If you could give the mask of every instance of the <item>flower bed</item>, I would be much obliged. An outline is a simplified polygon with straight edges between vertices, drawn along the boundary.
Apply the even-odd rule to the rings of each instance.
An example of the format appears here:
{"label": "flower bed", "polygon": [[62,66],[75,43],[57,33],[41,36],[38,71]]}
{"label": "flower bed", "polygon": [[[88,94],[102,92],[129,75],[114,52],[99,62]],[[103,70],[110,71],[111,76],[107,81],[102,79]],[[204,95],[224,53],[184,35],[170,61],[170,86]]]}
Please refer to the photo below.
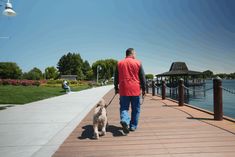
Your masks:
{"label": "flower bed", "polygon": [[41,82],[36,80],[22,80],[8,79],[0,79],[0,85],[6,85],[21,86],[19,85],[26,86],[40,86]]}

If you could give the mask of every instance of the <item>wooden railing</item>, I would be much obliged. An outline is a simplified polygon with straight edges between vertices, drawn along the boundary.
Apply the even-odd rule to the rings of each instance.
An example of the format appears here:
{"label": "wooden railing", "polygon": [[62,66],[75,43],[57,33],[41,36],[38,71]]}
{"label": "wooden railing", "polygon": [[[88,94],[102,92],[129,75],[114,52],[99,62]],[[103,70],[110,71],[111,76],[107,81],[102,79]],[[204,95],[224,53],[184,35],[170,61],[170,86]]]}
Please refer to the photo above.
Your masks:
{"label": "wooden railing", "polygon": [[[213,93],[214,101],[213,100],[214,106],[214,120],[223,120],[223,96],[222,98],[223,94],[222,95],[223,89],[226,91],[231,91],[227,89],[224,89],[222,86],[222,80],[218,78],[217,78],[213,80],[213,88],[203,90],[204,92],[213,89]],[[155,85],[157,83],[154,81],[151,82],[151,86],[147,82],[146,92],[149,93],[149,88],[152,88],[152,95],[155,96],[155,90],[156,88],[160,88],[162,92],[161,93],[162,100],[164,100],[166,97],[166,89],[167,87],[165,81],[163,80],[160,87]],[[178,83],[178,86],[176,87],[178,91],[178,105],[180,106],[184,106],[184,97],[185,89],[189,89],[188,87],[184,86],[184,80],[182,79],[180,79]],[[233,93],[232,91],[231,93]]]}

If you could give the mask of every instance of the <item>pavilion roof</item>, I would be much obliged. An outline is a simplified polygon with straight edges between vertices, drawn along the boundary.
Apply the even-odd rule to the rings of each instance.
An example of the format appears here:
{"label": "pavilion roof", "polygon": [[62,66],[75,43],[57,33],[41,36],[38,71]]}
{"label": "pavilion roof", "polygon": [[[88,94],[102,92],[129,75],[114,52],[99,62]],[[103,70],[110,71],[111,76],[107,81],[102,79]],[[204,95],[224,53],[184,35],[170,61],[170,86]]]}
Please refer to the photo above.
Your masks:
{"label": "pavilion roof", "polygon": [[203,73],[201,72],[196,71],[188,70],[188,68],[185,62],[173,62],[171,65],[170,70],[167,72],[165,72],[161,74],[155,75],[158,76],[175,76],[190,75],[188,76],[192,75],[190,76],[199,75]]}

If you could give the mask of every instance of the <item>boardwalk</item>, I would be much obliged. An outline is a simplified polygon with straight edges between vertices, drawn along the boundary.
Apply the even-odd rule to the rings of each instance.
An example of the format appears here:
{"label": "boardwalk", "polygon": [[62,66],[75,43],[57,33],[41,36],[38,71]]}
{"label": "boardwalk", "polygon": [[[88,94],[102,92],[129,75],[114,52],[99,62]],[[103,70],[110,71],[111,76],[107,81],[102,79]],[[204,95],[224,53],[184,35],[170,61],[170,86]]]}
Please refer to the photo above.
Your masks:
{"label": "boardwalk", "polygon": [[[138,131],[132,132],[126,136],[124,136],[120,127],[119,120],[119,113],[118,96],[116,96],[113,102],[108,108],[109,127],[107,135],[97,140],[92,140],[92,118],[93,110],[88,114],[64,142],[53,156],[54,157],[124,157],[128,156],[149,157],[216,157],[235,157],[235,123],[223,120],[222,122],[212,120],[213,117],[209,114],[198,111],[189,107],[178,107],[176,103],[168,100],[163,101],[157,96],[153,97],[148,95],[145,99],[142,109]],[[107,102],[113,97],[113,90],[104,96]]]}

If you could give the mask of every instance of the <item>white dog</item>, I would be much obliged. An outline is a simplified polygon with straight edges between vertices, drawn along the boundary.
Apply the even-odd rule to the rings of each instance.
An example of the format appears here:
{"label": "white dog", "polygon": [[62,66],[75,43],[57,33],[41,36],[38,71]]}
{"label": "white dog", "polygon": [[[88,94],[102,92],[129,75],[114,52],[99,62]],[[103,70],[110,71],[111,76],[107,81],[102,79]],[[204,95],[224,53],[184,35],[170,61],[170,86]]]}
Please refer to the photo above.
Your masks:
{"label": "white dog", "polygon": [[94,137],[94,139],[99,139],[99,136],[102,136],[106,134],[106,128],[108,121],[107,119],[106,104],[104,99],[101,99],[96,106],[94,113],[93,120]]}

